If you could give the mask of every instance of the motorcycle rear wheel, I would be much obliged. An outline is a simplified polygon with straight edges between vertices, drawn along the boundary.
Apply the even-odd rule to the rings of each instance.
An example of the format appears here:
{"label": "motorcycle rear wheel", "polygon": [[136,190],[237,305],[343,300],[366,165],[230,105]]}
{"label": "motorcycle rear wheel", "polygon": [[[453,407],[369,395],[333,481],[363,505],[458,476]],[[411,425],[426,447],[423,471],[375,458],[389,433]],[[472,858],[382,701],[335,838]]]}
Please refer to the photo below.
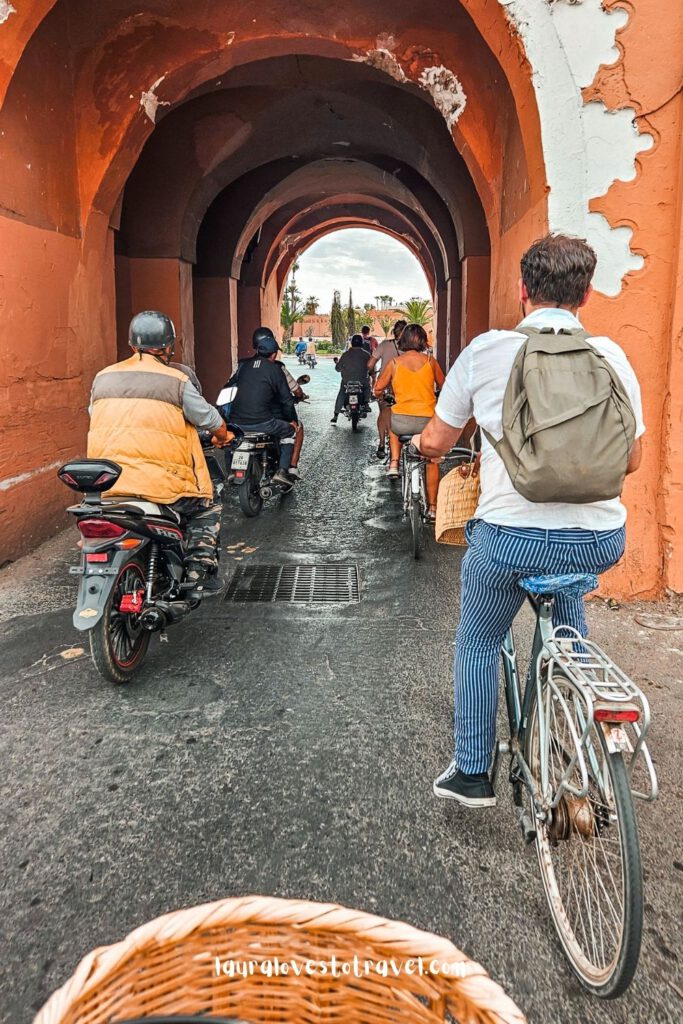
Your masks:
{"label": "motorcycle rear wheel", "polygon": [[240,507],[244,515],[249,518],[255,517],[259,515],[262,509],[263,503],[263,499],[260,492],[260,484],[256,474],[251,467],[246,478],[238,487],[238,495]]}
{"label": "motorcycle rear wheel", "polygon": [[91,657],[100,675],[109,681],[119,684],[127,683],[140,666],[148,650],[150,633],[137,624],[137,616],[121,614],[118,609],[123,595],[145,587],[145,571],[137,562],[131,559],[121,569],[110,594],[103,613],[98,623],[89,633]]}
{"label": "motorcycle rear wheel", "polygon": [[351,412],[351,422],[353,431],[357,431],[358,429],[360,414],[356,409]]}

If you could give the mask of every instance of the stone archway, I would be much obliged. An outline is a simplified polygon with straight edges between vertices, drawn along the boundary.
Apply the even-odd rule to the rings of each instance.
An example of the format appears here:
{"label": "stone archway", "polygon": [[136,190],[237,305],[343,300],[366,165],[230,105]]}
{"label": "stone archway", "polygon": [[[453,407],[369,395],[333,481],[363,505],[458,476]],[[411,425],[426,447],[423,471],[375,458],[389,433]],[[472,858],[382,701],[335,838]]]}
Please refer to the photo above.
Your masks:
{"label": "stone archway", "polygon": [[[646,198],[672,195],[677,180],[676,131],[670,131],[678,28],[657,18],[653,0],[633,0],[631,22],[615,1],[483,0],[396,0],[390,5],[347,0],[334,8],[313,2],[283,23],[281,4],[265,0],[254,21],[232,0],[219,0],[195,9],[180,2],[93,4],[80,0],[39,0],[10,6],[0,26],[0,271],[7,291],[4,325],[17,366],[5,373],[9,399],[0,484],[7,548],[14,554],[55,528],[65,501],[51,473],[56,461],[83,448],[89,383],[98,368],[116,357],[115,264],[118,268],[119,314],[148,295],[160,294],[179,320],[192,356],[194,279],[201,267],[196,240],[223,197],[241,183],[245,224],[264,193],[316,161],[348,156],[407,186],[411,199],[370,194],[415,217],[416,238],[447,266],[442,292],[462,287],[464,311],[473,293],[485,294],[495,324],[511,324],[515,315],[515,264],[522,246],[549,226],[587,234],[598,248],[601,291],[588,314],[597,324],[608,322],[645,380],[652,456],[633,496],[636,541],[629,558],[637,583],[622,572],[618,585],[626,592],[648,592],[683,573],[671,547],[673,534],[682,527],[673,496],[678,493],[676,408],[670,338],[678,323],[670,272],[675,214],[667,200],[641,217]],[[476,210],[491,250],[463,252]],[[50,405],[50,422],[29,430],[30,409],[37,402]],[[656,82],[647,73],[650,52],[669,55]],[[279,212],[272,210],[259,229],[276,240]],[[20,511],[29,503],[39,511],[30,527]],[[636,29],[645,21],[653,27],[646,37]]]}

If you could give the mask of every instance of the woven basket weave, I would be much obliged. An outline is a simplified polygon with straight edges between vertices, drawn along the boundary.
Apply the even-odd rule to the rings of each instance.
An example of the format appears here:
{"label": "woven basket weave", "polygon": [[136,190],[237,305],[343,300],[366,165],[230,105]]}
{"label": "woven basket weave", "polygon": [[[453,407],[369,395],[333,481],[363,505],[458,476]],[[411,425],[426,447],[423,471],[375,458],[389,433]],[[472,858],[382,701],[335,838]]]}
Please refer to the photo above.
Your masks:
{"label": "woven basket weave", "polygon": [[[235,1018],[255,1024],[379,1024],[455,1022],[462,1024],[525,1024],[524,1016],[481,966],[469,960],[447,940],[400,923],[334,905],[254,896],[226,900],[172,913],[140,927],[118,944],[95,950],[82,960],[71,979],[55,993],[35,1019],[33,1024],[107,1024],[132,1018],[174,1014]],[[359,962],[360,978],[353,974],[335,977],[304,969],[308,962],[331,964],[334,955],[337,964]],[[414,965],[415,972],[384,975],[373,971],[363,976],[363,961],[391,961],[400,966]],[[269,977],[261,972],[261,963],[276,959],[299,964],[302,973]],[[254,961],[257,965],[252,975],[216,973],[216,957],[221,963]],[[418,957],[422,957],[425,973],[418,974]],[[433,971],[432,961],[439,965],[438,973]]]}
{"label": "woven basket weave", "polygon": [[459,468],[454,468],[440,480],[438,493],[435,532],[436,539],[439,543],[454,545],[466,545],[464,527],[473,516],[478,504],[480,493],[480,478],[478,473],[471,473],[463,479]]}

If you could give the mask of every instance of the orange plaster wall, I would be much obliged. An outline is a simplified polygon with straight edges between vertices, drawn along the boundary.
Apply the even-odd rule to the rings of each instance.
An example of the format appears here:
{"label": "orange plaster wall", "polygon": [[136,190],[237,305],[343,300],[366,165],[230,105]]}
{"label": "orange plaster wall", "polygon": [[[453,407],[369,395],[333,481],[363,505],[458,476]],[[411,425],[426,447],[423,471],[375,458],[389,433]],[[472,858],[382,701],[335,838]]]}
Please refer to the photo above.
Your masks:
{"label": "orange plaster wall", "polygon": [[627,561],[607,576],[606,584],[622,595],[647,597],[659,593],[662,583],[677,591],[683,590],[683,506],[683,430],[681,340],[682,333],[680,288],[681,280],[681,216],[683,101],[680,58],[683,51],[683,7],[674,4],[664,19],[657,0],[641,0],[629,6],[630,20],[617,38],[622,57],[615,65],[600,70],[593,85],[584,94],[587,100],[601,99],[611,109],[635,107],[639,129],[654,136],[654,148],[637,156],[637,174],[632,182],[616,182],[604,197],[593,200],[590,208],[603,214],[612,226],[625,225],[633,229],[631,248],[646,259],[643,269],[627,276],[621,294],[613,299],[597,294],[588,305],[583,318],[588,328],[610,334],[626,351],[642,385],[645,426],[643,465],[627,483],[625,497],[629,511]]}
{"label": "orange plaster wall", "polygon": [[192,281],[192,266],[184,261],[176,259],[140,259],[134,258],[129,260],[131,310],[133,314],[142,310],[159,310],[171,317],[176,327],[177,339],[175,359],[194,367],[194,327]]}
{"label": "orange plaster wall", "polygon": [[115,357],[113,267],[113,244],[105,221],[92,225],[84,250],[79,240],[0,217],[0,352],[0,522],[0,560],[13,559],[65,525],[64,507],[71,502],[71,493],[56,479],[56,465],[84,452],[90,387],[96,371]]}

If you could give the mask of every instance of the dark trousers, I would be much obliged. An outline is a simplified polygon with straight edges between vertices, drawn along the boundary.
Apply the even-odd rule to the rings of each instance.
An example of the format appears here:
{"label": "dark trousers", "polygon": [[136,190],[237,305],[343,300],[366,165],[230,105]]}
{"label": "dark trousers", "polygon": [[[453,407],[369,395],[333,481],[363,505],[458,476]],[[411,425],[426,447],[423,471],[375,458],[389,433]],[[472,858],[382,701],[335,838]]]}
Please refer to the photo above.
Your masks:
{"label": "dark trousers", "polygon": [[287,471],[290,467],[295,437],[295,429],[290,422],[272,417],[270,420],[254,424],[245,424],[235,423],[241,430],[251,433],[261,433],[278,438],[280,442],[279,469]]}
{"label": "dark trousers", "polygon": [[222,502],[214,497],[209,499],[195,498],[182,498],[169,506],[181,516],[186,530],[186,564],[201,565],[206,568],[217,568],[217,546],[221,522]]}

